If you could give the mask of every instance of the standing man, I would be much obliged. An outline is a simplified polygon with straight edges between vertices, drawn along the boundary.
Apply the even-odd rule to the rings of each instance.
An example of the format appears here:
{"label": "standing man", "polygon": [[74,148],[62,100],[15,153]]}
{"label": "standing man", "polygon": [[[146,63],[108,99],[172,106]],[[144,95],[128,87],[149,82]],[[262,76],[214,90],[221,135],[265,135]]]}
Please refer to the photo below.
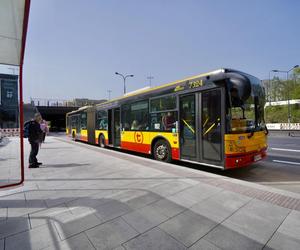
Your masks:
{"label": "standing man", "polygon": [[29,127],[29,131],[28,140],[31,146],[31,149],[29,159],[29,168],[37,168],[43,163],[40,163],[38,162],[36,157],[38,153],[39,149],[39,145],[41,142],[43,133],[40,127],[40,124],[42,120],[40,113],[36,113],[34,116],[34,119],[30,121]]}

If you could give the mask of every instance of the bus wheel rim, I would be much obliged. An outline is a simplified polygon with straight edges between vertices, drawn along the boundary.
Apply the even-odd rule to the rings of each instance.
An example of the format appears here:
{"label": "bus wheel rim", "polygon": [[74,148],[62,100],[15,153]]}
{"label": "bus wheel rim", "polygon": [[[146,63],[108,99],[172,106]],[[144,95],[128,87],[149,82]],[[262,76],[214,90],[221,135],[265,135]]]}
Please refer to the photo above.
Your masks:
{"label": "bus wheel rim", "polygon": [[164,145],[159,145],[156,149],[156,154],[158,159],[162,160],[166,158],[167,154],[167,147]]}

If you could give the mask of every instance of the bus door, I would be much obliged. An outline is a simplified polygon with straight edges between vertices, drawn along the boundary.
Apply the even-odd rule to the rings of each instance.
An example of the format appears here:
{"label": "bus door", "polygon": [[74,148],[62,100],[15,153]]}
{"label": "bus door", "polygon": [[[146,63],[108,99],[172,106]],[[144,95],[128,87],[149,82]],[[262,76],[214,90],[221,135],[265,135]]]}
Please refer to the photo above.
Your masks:
{"label": "bus door", "polygon": [[115,110],[114,108],[113,117],[113,128],[114,134],[113,138],[113,143],[115,147],[119,147],[120,145],[120,128],[121,130],[120,125],[121,127],[120,120],[120,108],[116,108]]}
{"label": "bus door", "polygon": [[120,108],[116,108],[114,109],[108,110],[108,130],[109,144],[114,146],[116,147],[120,146]]}
{"label": "bus door", "polygon": [[92,144],[95,144],[95,110],[91,109],[87,111],[87,124],[88,138],[88,142]]}
{"label": "bus door", "polygon": [[220,104],[225,103],[222,89],[219,88],[202,92],[194,93],[182,96],[180,96],[180,158],[183,160],[187,160],[201,162],[212,165],[223,166],[223,144],[224,124],[223,119],[224,114],[223,109],[224,105]]}
{"label": "bus door", "polygon": [[75,120],[76,122],[75,126],[76,132],[76,139],[80,139],[81,127],[81,121],[80,116],[79,114],[75,116]]}
{"label": "bus door", "polygon": [[113,124],[113,110],[111,109],[109,110],[108,111],[108,144],[111,145],[113,144],[113,132],[112,134],[113,128],[112,130]]}
{"label": "bus door", "polygon": [[201,93],[201,101],[200,105],[201,113],[200,121],[201,127],[200,131],[201,133],[200,139],[201,157],[201,162],[216,165],[222,167],[224,166],[224,157],[223,148],[224,142],[225,120],[225,97],[224,95],[225,91],[221,88],[216,88],[218,89],[208,90]]}
{"label": "bus door", "polygon": [[187,95],[180,97],[180,145],[181,159],[191,160],[194,161],[198,161],[199,157],[197,151],[198,153],[198,145],[197,141],[198,135],[198,130],[196,126],[197,125],[196,120],[197,120],[196,109],[196,97],[195,93]]}

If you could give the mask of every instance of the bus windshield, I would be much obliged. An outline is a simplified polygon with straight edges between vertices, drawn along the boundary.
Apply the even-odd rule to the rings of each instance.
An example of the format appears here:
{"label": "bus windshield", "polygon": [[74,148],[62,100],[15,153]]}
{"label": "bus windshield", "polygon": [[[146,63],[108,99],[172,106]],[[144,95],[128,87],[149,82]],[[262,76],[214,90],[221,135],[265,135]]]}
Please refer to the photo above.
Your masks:
{"label": "bus windshield", "polygon": [[246,98],[242,99],[240,96],[239,90],[233,86],[231,86],[229,95],[230,97],[230,114],[231,118],[230,131],[232,133],[239,133],[244,132],[246,133],[260,131],[265,129],[264,114],[264,103],[265,105],[264,96],[264,90],[259,79],[248,75],[245,76],[250,80],[251,89],[251,93]]}

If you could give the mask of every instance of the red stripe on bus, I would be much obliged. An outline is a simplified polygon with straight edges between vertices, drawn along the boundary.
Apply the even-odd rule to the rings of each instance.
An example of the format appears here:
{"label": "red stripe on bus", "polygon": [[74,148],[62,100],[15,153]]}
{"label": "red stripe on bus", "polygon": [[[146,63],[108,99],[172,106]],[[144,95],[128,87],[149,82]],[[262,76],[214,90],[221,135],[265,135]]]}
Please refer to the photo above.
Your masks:
{"label": "red stripe on bus", "polygon": [[172,159],[177,160],[181,159],[180,158],[180,155],[179,148],[172,148]]}
{"label": "red stripe on bus", "polygon": [[124,149],[138,152],[143,153],[149,154],[150,151],[151,153],[151,148],[150,144],[145,144],[129,142],[121,142],[121,148]]}
{"label": "red stripe on bus", "polygon": [[87,136],[82,136],[81,134],[80,139],[82,141],[88,142],[88,140]]}

